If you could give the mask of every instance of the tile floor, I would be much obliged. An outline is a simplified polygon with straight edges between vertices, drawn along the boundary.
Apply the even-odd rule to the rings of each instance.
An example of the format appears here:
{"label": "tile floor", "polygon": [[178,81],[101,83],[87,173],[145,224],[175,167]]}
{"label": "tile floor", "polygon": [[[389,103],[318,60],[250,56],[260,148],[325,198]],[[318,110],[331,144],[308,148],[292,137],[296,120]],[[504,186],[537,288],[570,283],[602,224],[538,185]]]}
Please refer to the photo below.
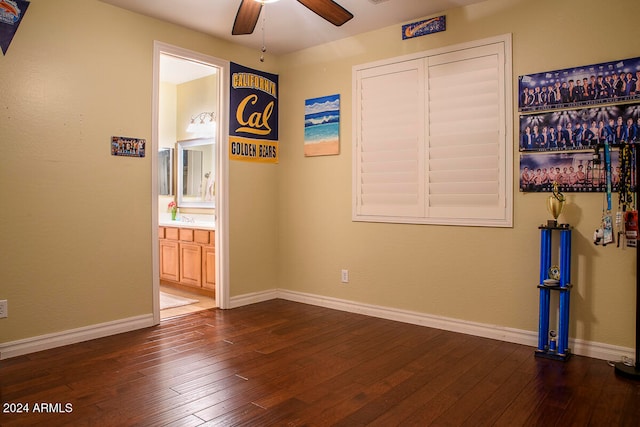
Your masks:
{"label": "tile floor", "polygon": [[163,292],[179,296],[186,298],[195,299],[199,301],[198,303],[161,310],[160,313],[161,320],[192,313],[203,310],[213,308],[216,306],[214,298],[195,293],[191,293],[186,290],[178,289],[168,286],[161,285],[159,289]]}

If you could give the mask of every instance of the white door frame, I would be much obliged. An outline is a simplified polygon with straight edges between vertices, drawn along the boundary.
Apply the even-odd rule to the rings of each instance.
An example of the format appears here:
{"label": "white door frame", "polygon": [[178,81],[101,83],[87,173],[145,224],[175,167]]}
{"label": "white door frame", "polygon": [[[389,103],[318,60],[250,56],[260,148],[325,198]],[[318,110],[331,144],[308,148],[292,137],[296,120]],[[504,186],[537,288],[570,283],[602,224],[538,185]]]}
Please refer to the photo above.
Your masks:
{"label": "white door frame", "polygon": [[216,190],[215,194],[216,212],[215,252],[216,272],[216,279],[215,300],[218,307],[223,309],[230,308],[229,297],[229,252],[228,223],[229,219],[228,156],[228,119],[230,68],[229,61],[223,60],[154,40],[153,61],[152,127],[152,140],[146,151],[151,153],[152,171],[151,183],[152,193],[152,286],[153,316],[154,324],[160,324],[159,290],[160,286],[159,272],[158,205],[158,185],[157,178],[159,137],[158,132],[159,110],[159,92],[160,54],[166,54],[217,67],[219,71],[219,78],[218,117],[216,141]]}

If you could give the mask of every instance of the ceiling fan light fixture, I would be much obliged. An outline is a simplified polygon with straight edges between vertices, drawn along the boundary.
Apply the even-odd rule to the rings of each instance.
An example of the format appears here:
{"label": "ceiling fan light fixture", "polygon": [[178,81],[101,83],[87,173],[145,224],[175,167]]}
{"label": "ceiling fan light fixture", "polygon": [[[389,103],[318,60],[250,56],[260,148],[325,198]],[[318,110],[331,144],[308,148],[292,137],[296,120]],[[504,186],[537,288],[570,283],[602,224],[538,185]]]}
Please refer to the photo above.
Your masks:
{"label": "ceiling fan light fixture", "polygon": [[[241,0],[234,22],[232,29],[232,35],[244,35],[253,33],[262,10],[266,4],[275,2],[279,0]],[[353,18],[353,14],[341,6],[334,0],[296,0],[301,4],[327,21],[336,26],[340,26]]]}
{"label": "ceiling fan light fixture", "polygon": [[202,113],[192,116],[189,124],[185,132],[197,134],[201,136],[212,134],[215,132],[216,124],[216,116],[215,112],[202,112]]}

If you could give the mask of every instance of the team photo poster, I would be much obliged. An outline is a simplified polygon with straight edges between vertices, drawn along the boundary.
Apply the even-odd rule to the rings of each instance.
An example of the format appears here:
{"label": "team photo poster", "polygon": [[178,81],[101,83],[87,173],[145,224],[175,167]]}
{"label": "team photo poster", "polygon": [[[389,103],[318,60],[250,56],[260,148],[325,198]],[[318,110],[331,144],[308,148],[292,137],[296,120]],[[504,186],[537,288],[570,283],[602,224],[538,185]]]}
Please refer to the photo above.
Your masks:
{"label": "team photo poster", "polygon": [[624,142],[633,144],[640,143],[640,104],[632,105],[624,105],[607,106],[572,110],[552,111],[540,114],[520,115],[520,138],[519,147],[520,151],[562,151],[581,150],[593,148],[599,143],[619,144]]}
{"label": "team photo poster", "polygon": [[[599,164],[594,163],[592,150],[587,152],[539,153],[521,153],[520,158],[520,192],[548,192],[553,191],[553,184],[557,183],[561,192],[604,192],[606,188],[606,179],[605,162],[601,160]],[[612,150],[610,154],[611,158],[611,173],[612,191],[618,191],[620,176],[619,150]]]}
{"label": "team photo poster", "polygon": [[607,103],[616,103],[640,100],[640,57],[559,70],[519,76],[519,112],[529,112],[577,107]]}

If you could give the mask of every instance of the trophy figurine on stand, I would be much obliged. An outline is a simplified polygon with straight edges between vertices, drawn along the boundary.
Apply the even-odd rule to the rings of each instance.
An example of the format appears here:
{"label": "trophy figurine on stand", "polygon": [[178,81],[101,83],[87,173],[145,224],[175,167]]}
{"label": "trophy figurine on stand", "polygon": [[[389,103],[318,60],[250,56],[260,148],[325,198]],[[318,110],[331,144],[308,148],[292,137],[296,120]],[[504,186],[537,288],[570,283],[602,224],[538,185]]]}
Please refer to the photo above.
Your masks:
{"label": "trophy figurine on stand", "polygon": [[554,219],[547,221],[547,227],[552,228],[558,227],[558,223],[557,220],[564,206],[565,200],[565,196],[559,191],[557,182],[553,182],[553,193],[548,197],[547,202],[547,209]]}

